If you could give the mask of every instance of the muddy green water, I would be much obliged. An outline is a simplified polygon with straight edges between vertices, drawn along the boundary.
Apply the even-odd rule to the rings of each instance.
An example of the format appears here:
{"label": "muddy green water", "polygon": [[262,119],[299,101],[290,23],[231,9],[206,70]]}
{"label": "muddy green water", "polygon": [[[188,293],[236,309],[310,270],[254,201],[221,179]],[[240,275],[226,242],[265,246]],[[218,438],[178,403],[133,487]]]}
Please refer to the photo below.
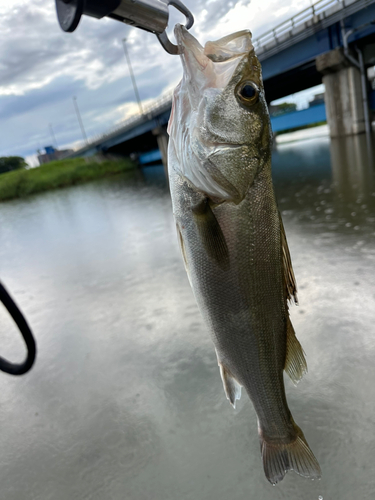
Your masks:
{"label": "muddy green water", "polygon": [[[255,412],[245,394],[234,411],[225,398],[214,351],[197,309],[179,253],[168,190],[160,168],[41,195],[0,205],[0,276],[26,314],[37,339],[39,351],[35,369],[19,379],[0,373],[0,498],[8,500],[123,500],[240,500],[245,499],[332,500],[373,499],[375,492],[375,197],[373,166],[364,138],[331,143],[327,136],[280,145],[274,153],[274,174],[277,196],[285,225],[299,289],[300,306],[290,310],[295,329],[307,355],[309,372],[297,389],[286,379],[288,401],[295,419],[302,428],[323,470],[323,480],[313,482],[291,473],[275,488],[266,481],[261,466]],[[1,355],[21,361],[24,346],[4,309],[0,309]]]}

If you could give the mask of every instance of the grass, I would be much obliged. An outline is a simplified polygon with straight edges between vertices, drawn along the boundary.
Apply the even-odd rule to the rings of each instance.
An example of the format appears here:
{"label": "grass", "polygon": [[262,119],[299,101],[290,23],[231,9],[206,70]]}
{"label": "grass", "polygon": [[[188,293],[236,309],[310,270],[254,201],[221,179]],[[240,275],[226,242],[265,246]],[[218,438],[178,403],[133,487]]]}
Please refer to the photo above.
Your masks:
{"label": "grass", "polygon": [[23,169],[1,174],[0,175],[0,201],[24,197],[32,194],[86,182],[95,179],[108,176],[126,171],[135,168],[135,164],[128,159],[114,160],[110,160],[93,157],[88,158],[78,158],[55,161],[49,163],[45,165],[27,170]]}

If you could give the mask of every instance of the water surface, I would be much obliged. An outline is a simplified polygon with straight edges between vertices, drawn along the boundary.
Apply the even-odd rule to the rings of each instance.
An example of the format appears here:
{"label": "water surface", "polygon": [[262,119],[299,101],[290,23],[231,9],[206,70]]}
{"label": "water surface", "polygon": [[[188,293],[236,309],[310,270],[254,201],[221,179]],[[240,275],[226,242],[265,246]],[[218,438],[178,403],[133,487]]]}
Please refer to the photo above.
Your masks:
{"label": "water surface", "polygon": [[[323,470],[323,480],[313,482],[289,472],[281,484],[273,488],[265,479],[260,458],[255,412],[245,394],[234,411],[225,398],[214,350],[197,309],[179,253],[168,190],[160,167],[0,205],[0,276],[26,314],[36,336],[39,350],[35,369],[19,379],[0,373],[0,477],[3,497],[8,500],[35,499],[119,500],[276,499],[300,500],[373,498],[375,490],[375,272],[375,189],[373,183],[373,161],[368,155],[364,138],[332,143],[326,137],[280,144],[274,152],[274,176],[280,209],[283,215],[299,289],[300,306],[290,310],[294,327],[307,355],[309,373],[296,388],[286,379],[288,400],[295,419],[302,428]],[[0,308],[1,354],[17,361],[23,356],[23,345],[5,311]]]}

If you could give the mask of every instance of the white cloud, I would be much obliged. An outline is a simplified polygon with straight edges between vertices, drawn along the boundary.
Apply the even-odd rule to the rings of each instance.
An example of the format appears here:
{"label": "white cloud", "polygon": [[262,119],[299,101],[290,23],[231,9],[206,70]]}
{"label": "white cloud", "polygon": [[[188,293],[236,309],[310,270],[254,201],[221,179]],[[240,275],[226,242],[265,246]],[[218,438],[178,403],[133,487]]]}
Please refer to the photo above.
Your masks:
{"label": "white cloud", "polygon": [[319,85],[288,96],[281,98],[271,102],[275,105],[285,102],[293,103],[297,105],[297,110],[306,109],[309,105],[309,103],[313,98],[316,94],[324,93],[325,89],[324,84]]}
{"label": "white cloud", "polygon": [[33,168],[39,166],[39,163],[37,158],[37,154],[32,154],[34,155],[29,155],[25,157],[25,160],[28,165]]}

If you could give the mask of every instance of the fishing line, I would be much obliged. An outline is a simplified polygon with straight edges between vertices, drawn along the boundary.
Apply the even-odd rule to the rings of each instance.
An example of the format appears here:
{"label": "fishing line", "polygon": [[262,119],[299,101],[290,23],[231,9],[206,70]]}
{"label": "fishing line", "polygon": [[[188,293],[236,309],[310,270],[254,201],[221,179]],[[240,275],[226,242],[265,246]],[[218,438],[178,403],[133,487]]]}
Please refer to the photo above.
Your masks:
{"label": "fishing line", "polygon": [[25,361],[21,363],[13,363],[0,356],[0,370],[13,375],[21,375],[29,371],[33,365],[36,355],[36,344],[32,332],[28,325],[24,316],[0,281],[0,300],[3,304],[16,324],[25,342],[27,350],[27,355]]}

